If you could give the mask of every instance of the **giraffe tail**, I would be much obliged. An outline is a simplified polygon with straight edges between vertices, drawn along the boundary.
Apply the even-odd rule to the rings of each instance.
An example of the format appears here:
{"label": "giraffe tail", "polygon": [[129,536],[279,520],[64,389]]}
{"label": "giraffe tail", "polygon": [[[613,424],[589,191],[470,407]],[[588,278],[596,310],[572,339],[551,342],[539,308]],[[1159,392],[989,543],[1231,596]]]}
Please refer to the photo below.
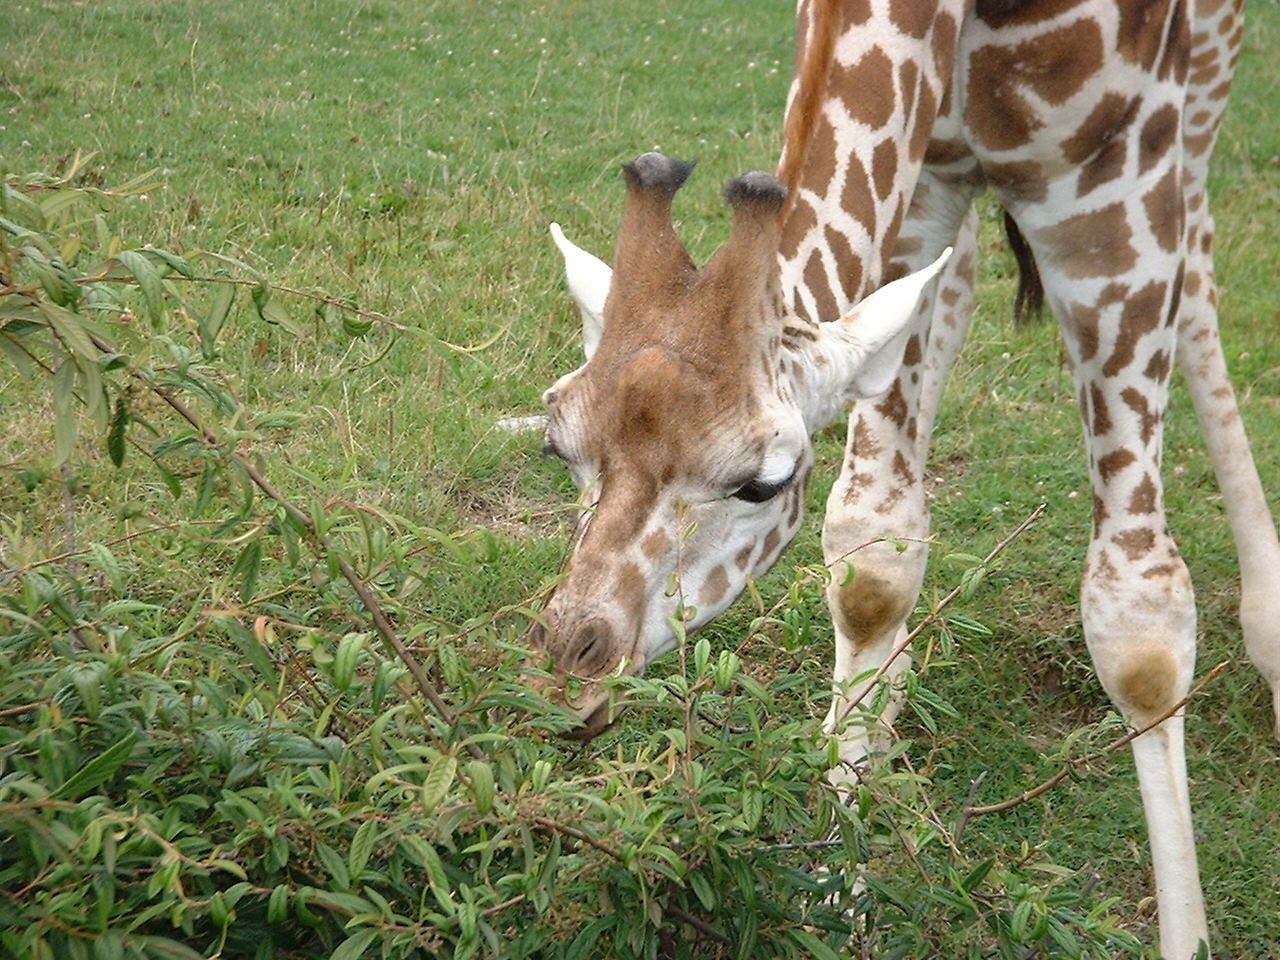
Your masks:
{"label": "giraffe tail", "polygon": [[1006,236],[1017,263],[1019,276],[1014,305],[1015,323],[1026,324],[1042,319],[1045,292],[1031,246],[1026,240],[1013,217],[1005,210],[1004,215],[1004,224]]}

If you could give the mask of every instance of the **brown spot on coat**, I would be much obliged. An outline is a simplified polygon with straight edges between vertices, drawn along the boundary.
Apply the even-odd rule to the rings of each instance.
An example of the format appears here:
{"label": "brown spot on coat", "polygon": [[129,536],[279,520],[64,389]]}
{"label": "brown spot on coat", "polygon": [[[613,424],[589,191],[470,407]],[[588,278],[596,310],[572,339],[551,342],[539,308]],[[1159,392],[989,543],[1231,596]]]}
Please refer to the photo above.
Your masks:
{"label": "brown spot on coat", "polygon": [[1104,483],[1108,482],[1116,473],[1135,462],[1137,458],[1130,450],[1120,448],[1098,459],[1097,466],[1099,474]]}
{"label": "brown spot on coat", "polygon": [[817,196],[826,196],[836,171],[838,155],[835,131],[824,111],[820,111],[815,123],[815,127],[810,145],[806,153],[800,184],[800,188],[812,191]]}
{"label": "brown spot on coat", "polygon": [[916,88],[919,78],[919,68],[914,60],[907,59],[900,64],[898,73],[899,79],[900,95],[903,103],[909,105],[914,104],[916,96]]}
{"label": "brown spot on coat", "polygon": [[1060,144],[1064,157],[1072,163],[1082,163],[1095,155],[1116,138],[1122,136],[1134,117],[1139,101],[1119,92],[1109,91],[1099,100],[1090,113],[1070,137]]}
{"label": "brown spot on coat", "polygon": [[1130,2],[1117,4],[1119,15],[1117,49],[1130,62],[1139,64],[1144,70],[1151,70],[1164,44],[1169,0],[1145,0],[1145,2]]}
{"label": "brown spot on coat", "polygon": [[829,225],[823,228],[828,249],[835,259],[838,279],[846,302],[853,303],[860,299],[863,273],[861,258],[857,255],[846,235]]}
{"label": "brown spot on coat", "polygon": [[670,535],[662,529],[656,529],[646,536],[641,543],[641,550],[645,557],[651,561],[657,561],[667,553],[672,544]]}
{"label": "brown spot on coat", "polygon": [[1112,537],[1112,542],[1122,549],[1129,561],[1137,561],[1147,554],[1155,547],[1155,535],[1152,530],[1144,528],[1138,528],[1119,532]]}
{"label": "brown spot on coat", "polygon": [[1089,160],[1081,168],[1077,180],[1077,197],[1084,197],[1100,186],[1118,178],[1123,174],[1127,150],[1127,142],[1122,138],[1117,138],[1108,142]]}
{"label": "brown spot on coat", "polygon": [[830,287],[820,251],[815,248],[810,254],[803,273],[805,286],[813,296],[818,314],[815,319],[824,321],[837,319],[839,312],[836,301]]}
{"label": "brown spot on coat", "polygon": [[1149,445],[1162,419],[1162,412],[1158,409],[1153,409],[1147,397],[1140,391],[1133,387],[1129,387],[1122,391],[1121,396],[1125,403],[1139,418],[1142,439],[1144,444]]}
{"label": "brown spot on coat", "polygon": [[900,428],[905,427],[908,416],[908,407],[903,393],[901,380],[895,380],[893,386],[880,402],[876,405],[875,409]]}
{"label": "brown spot on coat", "polygon": [[998,28],[1005,25],[1032,24],[1051,19],[1079,5],[1082,0],[976,0],[975,12],[979,19],[991,26]]}
{"label": "brown spot on coat", "polygon": [[723,565],[718,565],[710,573],[698,593],[698,603],[705,607],[714,607],[722,601],[729,588],[729,578]]}
{"label": "brown spot on coat", "polygon": [[850,156],[841,196],[841,208],[864,226],[870,235],[874,236],[876,223],[876,208],[866,170],[856,156]]}
{"label": "brown spot on coat", "polygon": [[774,528],[769,531],[765,538],[759,558],[757,562],[770,562],[781,541],[781,536],[777,528]]}
{"label": "brown spot on coat", "polygon": [[1167,286],[1164,281],[1153,280],[1126,300],[1121,316],[1119,329],[1113,351],[1103,367],[1103,374],[1107,377],[1114,377],[1131,364],[1134,358],[1137,343],[1141,338],[1159,327],[1163,317],[1161,309]]}
{"label": "brown spot on coat", "polygon": [[1139,138],[1139,173],[1145,173],[1154,167],[1175,143],[1179,132],[1179,112],[1173,104],[1166,104],[1153,112],[1143,125]]}
{"label": "brown spot on coat", "polygon": [[797,254],[801,244],[817,224],[817,216],[813,207],[803,198],[798,198],[791,208],[784,225],[779,249],[782,256],[787,259],[793,259]]}
{"label": "brown spot on coat", "polygon": [[[954,16],[949,11],[938,11],[934,21],[931,41],[935,73],[940,78],[948,78],[952,77],[958,32],[958,25]],[[946,93],[949,97],[949,86]]]}
{"label": "brown spot on coat", "polygon": [[1047,185],[1043,177],[1041,163],[1029,160],[1004,163],[989,162],[983,165],[982,170],[992,188],[1003,196],[1031,203],[1042,201],[1046,195]]}
{"label": "brown spot on coat", "polygon": [[897,147],[893,137],[888,137],[880,142],[873,150],[872,161],[872,175],[876,196],[882,201],[888,198],[893,188],[894,182],[898,167]]}
{"label": "brown spot on coat", "polygon": [[1158,491],[1149,473],[1135,487],[1131,495],[1128,509],[1130,514],[1135,515],[1151,514],[1157,512],[1158,500]]}
{"label": "brown spot on coat", "polygon": [[892,88],[893,62],[879,46],[873,46],[853,66],[834,64],[831,75],[831,84],[838,92],[851,119],[876,129],[883,127],[892,117],[896,97]]}
{"label": "brown spot on coat", "polygon": [[1098,437],[1106,434],[1111,430],[1112,425],[1104,393],[1101,388],[1099,383],[1094,382],[1089,385],[1092,411],[1092,421],[1091,436]]}
{"label": "brown spot on coat", "polygon": [[1122,201],[1116,202],[1098,210],[1069,217],[1053,226],[1039,230],[1039,239],[1047,245],[1066,277],[1076,279],[1118,275],[1130,271],[1137,263],[1137,253],[1132,244],[1132,233]]}
{"label": "brown spot on coat", "polygon": [[1095,537],[1102,525],[1109,516],[1105,503],[1095,492],[1092,497],[1092,513],[1093,531]]}
{"label": "brown spot on coat", "polygon": [[896,478],[905,484],[912,484],[915,480],[915,474],[910,464],[901,450],[895,452],[892,464],[892,470]]}
{"label": "brown spot on coat", "polygon": [[1028,142],[1032,134],[1044,126],[1038,110],[1023,94],[1027,89],[1052,105],[1062,104],[1081,89],[1088,78],[1097,73],[1104,61],[1101,27],[1092,18],[1084,18],[1013,45],[991,44],[977,48],[970,56],[968,94],[964,116],[973,137],[985,147],[996,150],[1011,149]]}
{"label": "brown spot on coat", "polygon": [[920,337],[918,334],[912,334],[908,339],[904,349],[903,362],[903,366],[912,367],[918,365],[922,359],[922,353]]}
{"label": "brown spot on coat", "polygon": [[1146,377],[1158,383],[1163,383],[1167,382],[1171,367],[1169,353],[1162,349],[1154,351],[1144,371]]}
{"label": "brown spot on coat", "polygon": [[874,435],[863,416],[859,414],[856,420],[852,441],[852,450],[858,459],[872,459],[879,455],[881,448],[877,442]]}
{"label": "brown spot on coat", "polygon": [[961,139],[931,139],[927,146],[924,161],[926,165],[950,165],[971,156],[971,152],[967,143]]}
{"label": "brown spot on coat", "polygon": [[909,158],[914,162],[920,161],[923,157],[930,141],[933,128],[938,112],[937,98],[931,85],[926,81],[920,85],[908,149]]}
{"label": "brown spot on coat", "polygon": [[1183,223],[1182,193],[1177,168],[1171,167],[1167,172],[1143,198],[1143,204],[1151,231],[1160,247],[1169,252],[1174,252],[1178,249]]}
{"label": "brown spot on coat", "polygon": [[891,0],[889,11],[891,21],[904,33],[917,39],[925,37],[934,21],[936,9],[936,0]]}

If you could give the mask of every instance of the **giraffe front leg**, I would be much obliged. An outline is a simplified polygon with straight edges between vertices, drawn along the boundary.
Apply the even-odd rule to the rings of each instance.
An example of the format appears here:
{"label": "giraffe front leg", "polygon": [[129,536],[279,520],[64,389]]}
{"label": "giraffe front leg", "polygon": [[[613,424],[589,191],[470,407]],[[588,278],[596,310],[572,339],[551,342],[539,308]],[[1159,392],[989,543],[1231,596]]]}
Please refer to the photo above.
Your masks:
{"label": "giraffe front leg", "polygon": [[[1081,596],[1082,618],[1090,656],[1106,693],[1132,727],[1142,728],[1169,712],[1189,691],[1194,672],[1196,617],[1193,592],[1188,572],[1161,521],[1136,526],[1130,513],[1119,511],[1117,521],[1102,523],[1090,547]],[[1181,710],[1133,741],[1132,746],[1150,841],[1160,923],[1161,952],[1168,958],[1192,958],[1208,933],[1200,885],[1184,751],[1184,720]],[[1140,492],[1153,474],[1147,474],[1134,487]],[[1119,508],[1115,497],[1109,497],[1105,509]]]}
{"label": "giraffe front leg", "polygon": [[[852,783],[855,768],[873,748],[874,731],[892,723],[901,707],[901,697],[894,692],[880,716],[872,715],[873,688],[881,681],[896,690],[895,681],[912,663],[909,649],[893,655],[907,637],[907,620],[919,594],[928,557],[929,513],[922,478],[928,454],[930,430],[944,384],[962,344],[972,313],[976,268],[977,216],[970,207],[955,238],[953,255],[934,293],[920,305],[897,381],[883,399],[857,403],[850,415],[845,462],[829,497],[823,535],[824,553],[833,575],[827,593],[835,635],[834,693],[825,728],[839,739],[840,765],[830,773],[832,782],[842,788]],[[928,256],[930,221],[917,207],[902,229],[906,247],[919,250],[916,260]],[[967,196],[960,196],[942,205],[953,216],[964,213]],[[904,256],[898,269],[911,270],[912,258]],[[897,542],[873,542],[880,537],[895,537]]]}

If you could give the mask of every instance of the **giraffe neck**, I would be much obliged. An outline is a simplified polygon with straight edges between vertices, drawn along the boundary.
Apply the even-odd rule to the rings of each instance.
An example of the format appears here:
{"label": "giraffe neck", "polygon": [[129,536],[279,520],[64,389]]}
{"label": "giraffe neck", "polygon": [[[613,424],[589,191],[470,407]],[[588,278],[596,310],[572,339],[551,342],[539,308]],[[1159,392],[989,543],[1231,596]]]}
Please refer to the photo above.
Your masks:
{"label": "giraffe neck", "polygon": [[780,175],[792,198],[785,214],[780,254],[781,273],[789,307],[810,320],[832,320],[884,281],[883,268],[907,210],[935,121],[945,104],[963,4],[957,0],[888,4],[874,10],[869,3],[838,3],[831,0],[808,0],[801,4],[795,73],[789,98]]}

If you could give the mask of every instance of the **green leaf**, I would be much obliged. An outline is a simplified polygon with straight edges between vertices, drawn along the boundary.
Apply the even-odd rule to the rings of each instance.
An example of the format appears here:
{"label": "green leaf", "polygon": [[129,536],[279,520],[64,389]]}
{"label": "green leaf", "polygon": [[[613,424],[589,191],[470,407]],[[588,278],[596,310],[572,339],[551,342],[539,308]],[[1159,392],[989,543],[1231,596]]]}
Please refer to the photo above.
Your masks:
{"label": "green leaf", "polygon": [[702,872],[694,871],[688,875],[687,879],[690,887],[705,910],[712,911],[715,906],[716,900],[710,884]]}
{"label": "green leaf", "polygon": [[452,755],[440,756],[433,762],[422,787],[421,798],[424,814],[431,814],[446,795],[456,775],[457,761]]}
{"label": "green leaf", "polygon": [[811,932],[799,927],[794,927],[787,932],[791,939],[806,951],[806,956],[818,960],[840,960],[840,954],[822,941]]}
{"label": "green leaf", "polygon": [[99,353],[93,343],[88,332],[86,319],[78,314],[56,304],[41,302],[39,306],[47,321],[64,345],[71,351],[95,363]]}
{"label": "green leaf", "polygon": [[133,730],[81,767],[52,794],[59,799],[77,799],[111,778],[129,758],[137,738],[137,731]]}
{"label": "green leaf", "polygon": [[54,304],[64,307],[73,306],[78,302],[80,295],[79,287],[60,257],[50,256],[33,246],[24,246],[20,251],[25,261],[36,275],[49,298]]}
{"label": "green leaf", "polygon": [[164,310],[163,299],[163,287],[159,273],[146,255],[136,249],[119,252],[116,258],[119,263],[133,275],[143,295],[150,318],[154,324],[159,325],[163,317]]}
{"label": "green leaf", "polygon": [[149,246],[146,253],[162,261],[173,270],[188,279],[195,279],[195,270],[190,263],[182,257],[169,251]]}
{"label": "green leaf", "polygon": [[565,956],[567,960],[585,960],[589,957],[601,956],[605,953],[595,950],[602,934],[617,923],[618,917],[614,915],[600,918],[593,921],[585,926],[571,944]]}
{"label": "green leaf", "polygon": [[378,838],[378,823],[375,819],[371,818],[364,821],[356,831],[352,841],[349,853],[349,870],[351,879],[358,882],[359,877],[363,873]]}
{"label": "green leaf", "polygon": [[74,392],[77,369],[72,357],[64,356],[53,378],[54,427],[55,445],[54,463],[61,465],[67,461],[74,449],[79,419],[74,403]]}
{"label": "green leaf", "polygon": [[360,655],[369,636],[367,633],[347,633],[339,642],[331,669],[334,685],[340,690],[345,691],[349,689],[354,679],[354,672]]}
{"label": "green leaf", "polygon": [[111,461],[117,468],[122,465],[126,450],[126,430],[129,420],[129,415],[125,399],[125,393],[117,394],[114,410],[106,440],[107,450]]}
{"label": "green leaf", "polygon": [[279,303],[271,298],[271,290],[266,286],[258,286],[253,289],[252,294],[253,301],[260,318],[266,322],[282,327],[296,338],[304,337],[304,330]]}
{"label": "green leaf", "polygon": [[344,333],[353,338],[358,338],[362,337],[369,332],[373,325],[373,321],[354,314],[344,312],[342,318],[342,325]]}
{"label": "green leaf", "polygon": [[260,678],[271,683],[276,683],[276,668],[270,654],[263,646],[256,635],[236,619],[232,617],[219,618],[219,622],[230,638],[247,658]]}
{"label": "green leaf", "polygon": [[182,490],[180,481],[177,475],[170,470],[157,459],[152,458],[152,462],[161,476],[162,481],[170,494],[175,500],[180,498]]}
{"label": "green leaf", "polygon": [[759,825],[763,811],[763,795],[759,790],[751,789],[744,792],[742,800],[743,821],[748,831],[755,831]]}
{"label": "green leaf", "polygon": [[248,602],[252,597],[255,591],[260,572],[263,553],[263,544],[261,539],[254,539],[247,544],[241,552],[232,570],[231,575],[233,579],[239,578],[240,582],[239,596],[242,602]]}
{"label": "green leaf", "polygon": [[268,901],[267,916],[268,923],[280,923],[287,919],[289,908],[289,890],[287,884],[279,884],[273,889]]}
{"label": "green leaf", "polygon": [[380,931],[376,929],[369,929],[357,932],[341,943],[329,956],[329,960],[360,960],[373,942],[380,935]]}
{"label": "green leaf", "polygon": [[202,352],[207,360],[214,356],[216,343],[229,315],[235,296],[235,287],[229,283],[219,285],[213,296],[209,311],[199,322],[199,333]]}
{"label": "green leaf", "polygon": [[487,814],[492,810],[495,796],[495,788],[493,771],[489,764],[483,760],[476,759],[469,762],[466,769],[467,776],[471,783],[471,787],[474,797],[477,810],[482,815]]}

